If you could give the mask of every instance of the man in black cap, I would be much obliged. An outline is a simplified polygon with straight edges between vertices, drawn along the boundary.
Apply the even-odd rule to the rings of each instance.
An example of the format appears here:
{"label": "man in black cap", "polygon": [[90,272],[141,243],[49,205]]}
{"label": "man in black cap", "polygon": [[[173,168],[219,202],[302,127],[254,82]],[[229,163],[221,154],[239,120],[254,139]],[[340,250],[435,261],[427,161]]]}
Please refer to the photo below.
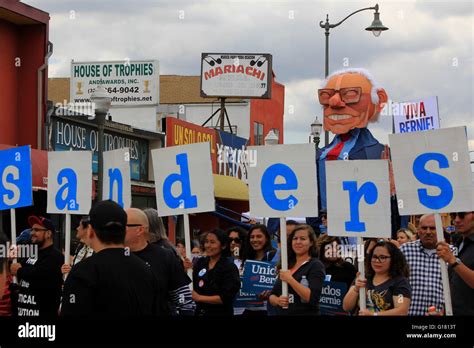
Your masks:
{"label": "man in black cap", "polygon": [[55,231],[55,227],[51,220],[43,217],[31,216],[27,220],[31,228],[31,243],[38,247],[33,249],[34,253],[22,263],[11,263],[10,270],[12,275],[16,275],[19,283],[18,303],[17,316],[57,316],[60,301],[62,281],[61,266],[63,262],[63,256],[53,245],[53,235]]}
{"label": "man in black cap", "polygon": [[131,317],[156,315],[158,306],[157,301],[157,294],[159,289],[156,279],[148,266],[128,249],[124,247],[124,241],[127,222],[127,216],[123,208],[111,200],[96,203],[89,213],[90,222],[86,236],[87,243],[94,249],[95,254],[73,266],[65,283],[62,301],[61,316],[115,317]]}

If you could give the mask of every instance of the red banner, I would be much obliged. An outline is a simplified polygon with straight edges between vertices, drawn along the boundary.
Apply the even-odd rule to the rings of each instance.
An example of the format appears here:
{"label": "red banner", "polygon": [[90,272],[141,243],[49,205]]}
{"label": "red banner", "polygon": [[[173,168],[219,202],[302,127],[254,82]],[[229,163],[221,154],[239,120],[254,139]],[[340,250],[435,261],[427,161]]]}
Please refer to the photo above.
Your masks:
{"label": "red banner", "polygon": [[184,145],[202,142],[211,142],[211,158],[213,173],[216,173],[216,131],[213,129],[204,127],[171,117],[166,117],[166,147],[173,146]]}

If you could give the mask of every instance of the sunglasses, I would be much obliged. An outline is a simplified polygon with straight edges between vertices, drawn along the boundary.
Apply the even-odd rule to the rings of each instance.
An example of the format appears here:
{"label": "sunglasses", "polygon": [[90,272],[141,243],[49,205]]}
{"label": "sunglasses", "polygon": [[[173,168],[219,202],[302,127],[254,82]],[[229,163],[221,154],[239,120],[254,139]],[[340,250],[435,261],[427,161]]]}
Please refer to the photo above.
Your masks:
{"label": "sunglasses", "polygon": [[471,212],[459,212],[457,213],[450,213],[450,216],[452,220],[456,219],[457,215],[460,219],[464,219],[465,216]]}
{"label": "sunglasses", "polygon": [[128,224],[125,226],[130,227],[139,227],[143,225],[141,224]]}
{"label": "sunglasses", "polygon": [[230,242],[233,242],[241,244],[239,243],[241,243],[241,239],[239,238],[229,238]]}

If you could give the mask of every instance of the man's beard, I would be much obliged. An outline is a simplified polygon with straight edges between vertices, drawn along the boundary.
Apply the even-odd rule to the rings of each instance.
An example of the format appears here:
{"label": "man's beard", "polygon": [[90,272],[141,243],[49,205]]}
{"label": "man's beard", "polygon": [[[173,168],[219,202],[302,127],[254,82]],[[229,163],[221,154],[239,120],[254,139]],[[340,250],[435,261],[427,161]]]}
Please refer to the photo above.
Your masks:
{"label": "man's beard", "polygon": [[45,242],[45,239],[40,240],[38,239],[34,242],[32,243],[36,245],[37,245],[40,250],[43,246]]}

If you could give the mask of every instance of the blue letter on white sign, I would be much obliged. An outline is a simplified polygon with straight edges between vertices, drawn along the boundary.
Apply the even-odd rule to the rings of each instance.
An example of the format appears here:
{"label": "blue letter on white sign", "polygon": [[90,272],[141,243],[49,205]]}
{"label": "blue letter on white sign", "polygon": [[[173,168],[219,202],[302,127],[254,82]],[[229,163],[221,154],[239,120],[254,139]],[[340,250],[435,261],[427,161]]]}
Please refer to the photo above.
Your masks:
{"label": "blue letter on white sign", "polygon": [[[68,206],[68,210],[79,210],[79,205],[77,202],[77,175],[73,169],[69,168],[64,168],[58,173],[57,180],[58,184],[62,185],[63,185],[57,192],[55,199],[55,203],[58,209],[63,210]],[[67,195],[64,199],[63,196],[65,190],[67,190]],[[63,184],[66,179],[66,182]]]}
{"label": "blue letter on white sign", "polygon": [[[277,163],[267,168],[262,176],[261,183],[261,187],[262,195],[265,201],[273,210],[286,211],[294,207],[298,202],[297,198],[291,195],[284,199],[280,199],[275,195],[275,191],[280,190],[296,190],[298,187],[298,180],[293,170],[289,166],[279,163]],[[278,184],[274,182],[278,176],[282,176],[286,181],[283,183]]]}
{"label": "blue letter on white sign", "polygon": [[449,180],[443,176],[429,171],[425,169],[426,163],[432,160],[437,161],[440,169],[449,168],[449,162],[445,155],[438,153],[425,153],[418,156],[413,163],[413,172],[418,181],[426,185],[438,187],[441,191],[439,195],[429,196],[426,189],[418,189],[418,196],[421,204],[431,209],[441,209],[448,205],[453,200],[453,188]]}
{"label": "blue letter on white sign", "polygon": [[358,191],[357,186],[357,181],[343,181],[343,190],[349,191],[350,207],[350,221],[345,221],[345,227],[346,231],[357,232],[365,232],[365,223],[361,222],[360,221],[359,205],[361,199],[363,196],[367,204],[374,204],[377,200],[378,196],[378,192],[376,187],[373,182],[367,182],[362,185]]}
{"label": "blue letter on white sign", "polygon": [[[181,204],[185,204],[180,208],[193,208],[197,207],[197,196],[191,194],[190,179],[188,164],[188,158],[186,153],[176,155],[176,163],[180,168],[181,174],[174,173],[170,175],[164,180],[163,187],[163,197],[165,202],[170,208],[174,209],[180,207]],[[178,197],[174,197],[172,193],[172,185],[178,181],[181,182],[182,192]]]}
{"label": "blue letter on white sign", "polygon": [[109,179],[109,199],[113,201],[113,189],[115,181],[117,184],[117,202],[122,208],[124,207],[123,196],[123,180],[122,175],[119,169],[118,168],[112,169],[111,167],[108,171]]}

